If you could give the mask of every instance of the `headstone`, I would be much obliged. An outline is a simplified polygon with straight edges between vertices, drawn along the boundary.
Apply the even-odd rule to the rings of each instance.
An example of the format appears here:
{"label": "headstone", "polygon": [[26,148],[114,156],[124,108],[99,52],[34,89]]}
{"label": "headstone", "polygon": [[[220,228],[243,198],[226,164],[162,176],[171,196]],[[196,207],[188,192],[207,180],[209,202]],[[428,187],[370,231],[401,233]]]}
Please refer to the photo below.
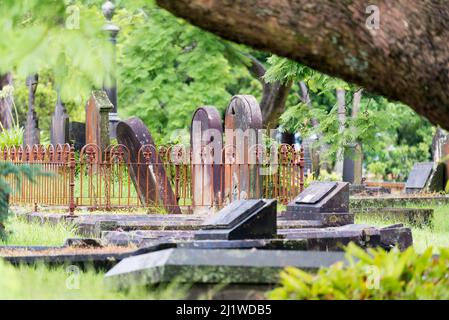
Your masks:
{"label": "headstone", "polygon": [[200,240],[233,240],[256,239],[267,239],[276,237],[277,224],[276,220],[277,216],[276,210],[277,204],[277,200],[270,200],[255,199],[251,200],[236,200],[224,208],[217,214],[204,222],[201,230],[195,233],[195,239]]}
{"label": "headstone", "polygon": [[287,209],[284,215],[285,219],[310,220],[316,220],[321,221],[323,226],[336,226],[349,224],[354,222],[354,216],[349,213],[349,183],[343,182],[313,182],[311,185],[298,195],[298,197],[288,204]]}
{"label": "headstone", "polygon": [[258,144],[262,143],[259,130],[262,129],[262,115],[259,104],[253,96],[247,95],[238,95],[233,97],[226,111],[225,118],[225,196],[232,201],[239,199],[259,198],[262,192],[262,181],[258,167],[257,150]]}
{"label": "headstone", "polygon": [[178,248],[163,250],[135,256],[124,259],[105,274],[105,281],[123,288],[139,285],[146,285],[171,282],[175,279],[182,283],[205,283],[252,284],[278,283],[279,272],[287,266],[295,267],[307,271],[314,271],[322,267],[327,267],[339,261],[345,261],[344,252],[330,252],[267,250],[210,249],[191,249]]}
{"label": "headstone", "polygon": [[57,101],[54,112],[52,116],[51,127],[51,141],[52,145],[64,144],[69,142],[69,117],[66,111],[64,104],[62,103],[59,90],[58,89],[58,94]]}
{"label": "headstone", "polygon": [[86,144],[93,144],[98,145],[103,152],[110,144],[109,121],[109,112],[114,108],[104,91],[93,91],[87,104],[86,109]]}
{"label": "headstone", "polygon": [[210,212],[217,205],[221,204],[223,200],[222,195],[224,188],[223,184],[222,169],[223,158],[222,154],[223,142],[223,133],[221,116],[215,107],[209,106],[197,108],[192,118],[191,131],[192,173],[192,192],[194,213]]}
{"label": "headstone", "polygon": [[37,115],[35,111],[35,96],[38,83],[38,74],[27,77],[26,83],[29,88],[28,107],[28,111],[27,115],[25,128],[24,132],[23,141],[24,146],[30,145],[40,144],[40,132],[38,120]]}
{"label": "headstone", "polygon": [[345,147],[345,150],[343,164],[343,181],[348,182],[352,184],[362,184],[362,170],[363,156],[360,144],[353,144]]}
{"label": "headstone", "polygon": [[426,187],[434,170],[434,162],[424,162],[422,163],[416,163],[412,169],[408,177],[405,188],[405,193],[416,193],[421,192],[426,190]]}
{"label": "headstone", "polygon": [[445,187],[449,178],[449,135],[444,129],[438,128],[433,138],[432,145],[432,155],[434,163],[443,163],[445,166],[445,179],[444,183]]}
{"label": "headstone", "polygon": [[75,150],[80,151],[86,143],[86,127],[85,123],[73,121],[69,122],[69,139],[70,143],[74,145]]}
{"label": "headstone", "polygon": [[435,164],[434,165],[434,169],[429,179],[428,188],[427,188],[429,192],[437,192],[444,191],[447,179],[446,172],[446,164],[443,162]]}
{"label": "headstone", "polygon": [[181,212],[171,186],[171,184],[167,177],[160,155],[156,153],[155,145],[150,133],[142,121],[138,117],[133,117],[127,120],[119,122],[117,126],[117,141],[127,147],[130,152],[131,172],[131,177],[138,193],[142,204],[160,206],[164,207],[169,213],[180,214]]}
{"label": "headstone", "polygon": [[9,129],[13,126],[14,122],[13,116],[12,112],[13,112],[14,101],[13,92],[13,81],[12,72],[0,75],[0,90],[2,93],[0,96],[0,131]]}

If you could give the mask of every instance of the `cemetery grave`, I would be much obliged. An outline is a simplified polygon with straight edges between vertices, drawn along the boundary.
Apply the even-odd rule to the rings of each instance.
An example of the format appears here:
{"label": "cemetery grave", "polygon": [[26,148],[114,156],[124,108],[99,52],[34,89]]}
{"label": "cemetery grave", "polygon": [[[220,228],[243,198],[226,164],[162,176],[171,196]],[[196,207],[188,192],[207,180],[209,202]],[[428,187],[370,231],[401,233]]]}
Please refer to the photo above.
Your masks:
{"label": "cemetery grave", "polygon": [[[382,247],[388,250],[396,245],[403,250],[412,245],[412,237],[410,229],[401,224],[382,227],[354,224],[354,215],[350,210],[349,184],[345,182],[315,182],[303,191],[304,161],[302,152],[285,145],[279,147],[274,175],[261,175],[262,169],[273,170],[264,160],[270,157],[260,143],[257,130],[261,128],[260,108],[254,98],[249,96],[237,96],[232,99],[226,114],[224,139],[219,115],[214,107],[201,107],[192,116],[191,153],[183,146],[157,148],[146,126],[136,117],[118,123],[116,127],[117,145],[108,146],[110,139],[108,114],[112,108],[107,96],[100,91],[93,93],[87,105],[86,144],[80,150],[78,163],[74,158],[74,148],[67,144],[59,144],[54,148],[29,147],[5,150],[1,153],[4,160],[10,159],[18,165],[26,162],[41,165],[63,179],[43,178],[35,184],[27,183],[21,190],[26,194],[12,196],[12,204],[27,204],[36,210],[21,212],[20,218],[33,223],[72,224],[82,238],[70,240],[63,247],[0,247],[0,256],[14,264],[30,264],[41,262],[48,264],[92,264],[98,267],[113,267],[105,278],[123,286],[130,285],[135,280],[149,284],[162,283],[175,276],[194,271],[198,276],[186,277],[185,281],[194,281],[199,291],[226,280],[229,285],[242,289],[248,281],[261,290],[276,283],[278,271],[290,264],[310,271],[343,260],[342,247],[352,242],[364,248]],[[51,198],[38,190],[44,185],[56,191]],[[58,101],[54,117],[63,114],[62,103]],[[285,213],[278,211],[278,202],[287,204]],[[66,131],[55,125],[55,138]],[[106,213],[115,209],[126,209],[122,214]],[[132,209],[148,208],[140,214],[133,214]],[[182,163],[184,159],[193,160],[187,166]],[[107,210],[103,213],[94,213],[99,209]],[[160,207],[166,214],[157,213]]]}

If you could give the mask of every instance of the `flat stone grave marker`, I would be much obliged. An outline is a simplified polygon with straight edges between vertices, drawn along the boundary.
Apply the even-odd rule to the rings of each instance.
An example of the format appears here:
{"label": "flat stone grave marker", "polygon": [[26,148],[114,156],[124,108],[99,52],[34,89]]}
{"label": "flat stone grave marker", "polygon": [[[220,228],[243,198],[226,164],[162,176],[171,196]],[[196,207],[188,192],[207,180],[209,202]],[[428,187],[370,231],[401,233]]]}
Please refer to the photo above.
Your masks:
{"label": "flat stone grave marker", "polygon": [[[117,126],[117,141],[127,147],[130,151],[131,173],[131,177],[143,205],[152,205],[164,207],[169,213],[176,214],[181,214],[176,198],[166,174],[160,155],[155,152],[156,150],[153,138],[143,122],[138,117],[133,117],[127,120],[119,122]],[[144,147],[148,147],[151,152],[145,159]],[[138,156],[140,153],[140,164]]]}
{"label": "flat stone grave marker", "polygon": [[23,142],[24,146],[28,145],[30,146],[40,144],[40,134],[39,123],[36,111],[35,110],[35,99],[38,82],[38,78],[39,78],[37,74],[29,76],[26,80],[26,84],[29,88],[28,93],[29,91],[28,102],[28,109],[23,137]]}
{"label": "flat stone grave marker", "polygon": [[295,201],[298,204],[315,204],[326,196],[330,192],[337,187],[337,182],[324,182],[322,183],[316,183],[312,184],[297,197]]}
{"label": "flat stone grave marker", "polygon": [[276,238],[277,222],[276,223],[277,216],[276,212],[277,200],[237,200],[232,203],[220,211],[217,215],[210,218],[203,223],[201,230],[195,233],[195,239],[200,240],[232,240],[253,239]]}
{"label": "flat stone grave marker", "polygon": [[433,162],[424,162],[422,163],[416,163],[413,167],[408,177],[405,188],[406,193],[414,193],[419,192],[424,190],[431,175],[432,174],[434,165]]}
{"label": "flat stone grave marker", "polygon": [[244,284],[251,283],[256,284],[277,283],[280,271],[287,266],[297,267],[303,270],[316,270],[322,267],[327,267],[337,262],[346,261],[343,252],[322,252],[300,251],[266,250],[213,249],[193,249],[178,248],[163,250],[127,258],[123,260],[106,273],[105,278],[108,283],[124,288],[136,285],[145,285],[171,282],[174,278],[183,283],[215,283]]}
{"label": "flat stone grave marker", "polygon": [[321,222],[323,226],[338,226],[353,223],[354,219],[353,214],[349,213],[349,183],[345,182],[313,182],[310,186],[303,191],[297,198],[288,204],[287,209],[284,215],[284,219],[297,220],[316,220]]}
{"label": "flat stone grave marker", "polygon": [[259,198],[262,192],[262,180],[260,176],[258,163],[256,155],[257,151],[257,145],[263,142],[258,137],[258,130],[262,129],[262,115],[259,104],[253,96],[247,95],[237,95],[232,98],[225,115],[225,182],[226,195],[231,201],[241,199]]}
{"label": "flat stone grave marker", "polygon": [[193,201],[194,213],[211,212],[214,207],[222,202],[222,195],[224,188],[222,178],[222,163],[223,133],[221,116],[215,107],[209,106],[205,106],[197,109],[193,115],[191,127],[191,145],[193,170],[192,177]]}

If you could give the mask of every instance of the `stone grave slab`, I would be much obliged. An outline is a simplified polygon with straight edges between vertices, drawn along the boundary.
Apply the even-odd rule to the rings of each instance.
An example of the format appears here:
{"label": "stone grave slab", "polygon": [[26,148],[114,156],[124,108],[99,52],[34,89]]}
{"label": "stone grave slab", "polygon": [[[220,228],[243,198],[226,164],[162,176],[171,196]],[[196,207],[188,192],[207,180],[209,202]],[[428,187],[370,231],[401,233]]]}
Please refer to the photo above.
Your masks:
{"label": "stone grave slab", "polygon": [[277,204],[277,200],[237,200],[221,210],[216,216],[212,217],[204,222],[200,231],[195,233],[195,239],[200,240],[230,240],[276,238],[277,221],[276,223],[277,215],[276,210]]}
{"label": "stone grave slab", "polygon": [[225,149],[224,153],[225,161],[225,196],[231,201],[241,199],[260,198],[262,191],[262,181],[259,170],[257,155],[257,146],[262,143],[258,130],[262,129],[262,114],[258,103],[254,96],[246,95],[237,95],[232,98],[225,114]]}
{"label": "stone grave slab", "polygon": [[276,283],[279,279],[279,271],[288,266],[294,266],[306,271],[316,270],[322,267],[327,267],[339,261],[345,261],[344,252],[285,251],[281,250],[249,250],[227,249],[191,249],[178,248],[158,251],[146,254],[126,258],[106,273],[105,279],[108,283],[124,288],[135,285],[145,285],[172,282],[175,278],[181,283],[202,283],[257,284]]}
{"label": "stone grave slab", "polygon": [[62,144],[69,143],[69,117],[60,96],[60,92],[58,91],[57,101],[54,112],[52,116],[51,123],[51,143],[55,146],[58,144]]}
{"label": "stone grave slab", "polygon": [[434,162],[424,162],[422,163],[416,163],[413,167],[408,177],[405,188],[405,193],[415,193],[419,192],[424,191],[431,176],[433,172],[434,168]]}
{"label": "stone grave slab", "polygon": [[70,121],[69,124],[69,139],[70,143],[74,145],[75,149],[75,150],[80,151],[82,148],[86,143],[86,127],[85,123],[79,122]]}
{"label": "stone grave slab", "polygon": [[217,108],[210,106],[205,106],[197,109],[193,116],[191,126],[191,146],[193,171],[192,176],[193,199],[194,213],[206,212],[210,213],[216,205],[220,204],[223,200],[222,194],[224,189],[222,173],[223,167],[222,165],[223,161],[222,151],[223,145],[223,137],[222,120]]}
{"label": "stone grave slab", "polygon": [[124,145],[130,150],[131,172],[131,177],[138,193],[140,200],[143,205],[151,205],[164,207],[170,214],[180,214],[181,212],[174,193],[165,171],[160,155],[155,152],[156,150],[153,138],[143,122],[138,117],[133,117],[127,120],[119,122],[117,126],[117,139],[119,143]]}
{"label": "stone grave slab", "polygon": [[344,225],[349,223],[353,223],[353,215],[349,213],[349,183],[343,182],[313,182],[311,185],[298,195],[298,197],[288,204],[287,209],[283,216],[286,220],[313,220],[320,221],[325,226],[333,226]]}

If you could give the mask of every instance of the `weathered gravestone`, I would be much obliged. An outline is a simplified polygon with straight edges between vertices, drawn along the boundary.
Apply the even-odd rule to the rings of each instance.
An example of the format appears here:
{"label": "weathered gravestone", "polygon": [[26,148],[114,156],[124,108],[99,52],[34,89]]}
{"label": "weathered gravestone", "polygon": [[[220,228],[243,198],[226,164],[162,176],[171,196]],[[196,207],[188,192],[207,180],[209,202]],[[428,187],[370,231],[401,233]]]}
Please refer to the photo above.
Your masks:
{"label": "weathered gravestone", "polygon": [[291,266],[313,272],[321,267],[327,267],[339,261],[345,261],[344,252],[285,251],[281,250],[249,250],[227,249],[193,249],[177,248],[163,250],[131,257],[124,259],[106,273],[105,279],[110,283],[123,288],[139,285],[145,285],[172,282],[174,278],[183,283],[196,284],[215,283],[244,284],[258,284],[277,283],[279,272],[287,266]]}
{"label": "weathered gravestone", "polygon": [[35,111],[35,96],[38,83],[38,74],[27,77],[26,83],[29,88],[28,106],[28,110],[25,127],[23,139],[23,143],[26,147],[26,145],[30,145],[40,144],[40,132],[38,120],[37,115]]}
{"label": "weathered gravestone", "polygon": [[445,167],[445,179],[444,183],[445,187],[449,178],[449,134],[441,128],[438,128],[434,136],[432,143],[432,153],[433,161],[438,164],[442,163]]}
{"label": "weathered gravestone", "polygon": [[133,117],[125,121],[120,121],[117,127],[117,141],[127,147],[130,152],[131,172],[131,177],[138,193],[142,204],[149,205],[163,206],[169,213],[180,214],[181,212],[171,186],[170,182],[167,177],[160,155],[155,152],[156,150],[154,142],[148,130],[142,121],[138,117]]}
{"label": "weathered gravestone", "polygon": [[277,214],[276,212],[277,200],[270,200],[254,199],[252,200],[237,200],[224,208],[216,215],[205,221],[202,226],[202,230],[195,233],[195,239],[200,240],[230,240],[253,239],[268,239],[276,237],[277,223]]}
{"label": "weathered gravestone", "polygon": [[444,186],[446,179],[445,164],[443,163],[436,164],[432,162],[424,162],[422,163],[416,163],[412,169],[408,177],[405,188],[405,193],[433,192],[438,192],[444,190]]}
{"label": "weathered gravestone", "polygon": [[259,161],[257,156],[259,144],[262,143],[259,130],[262,129],[262,116],[259,104],[253,96],[247,95],[237,95],[232,98],[225,115],[225,195],[231,201],[239,199],[259,198],[262,192],[262,181],[259,170]]}
{"label": "weathered gravestone", "polygon": [[222,154],[223,142],[223,133],[221,116],[215,107],[209,106],[197,108],[193,116],[191,127],[192,179],[192,190],[194,213],[210,212],[212,208],[222,203],[223,191],[224,190],[222,173],[223,169],[223,158]]}
{"label": "weathered gravestone", "polygon": [[86,109],[86,144],[93,144],[98,145],[103,152],[110,145],[109,122],[109,112],[114,108],[104,91],[93,91],[87,104]]}
{"label": "weathered gravestone", "polygon": [[51,125],[51,143],[54,145],[60,144],[64,144],[69,142],[69,117],[66,111],[64,104],[62,103],[59,90],[58,89],[58,94],[57,101],[54,112],[52,116]]}
{"label": "weathered gravestone", "polygon": [[86,127],[85,123],[73,121],[69,122],[69,139],[70,143],[74,145],[75,150],[81,150],[86,143]]}
{"label": "weathered gravestone", "polygon": [[284,215],[285,219],[310,220],[320,221],[323,226],[338,226],[353,223],[354,219],[354,215],[349,213],[349,183],[343,182],[313,182],[310,186],[300,193],[298,197],[288,204],[287,209]]}

